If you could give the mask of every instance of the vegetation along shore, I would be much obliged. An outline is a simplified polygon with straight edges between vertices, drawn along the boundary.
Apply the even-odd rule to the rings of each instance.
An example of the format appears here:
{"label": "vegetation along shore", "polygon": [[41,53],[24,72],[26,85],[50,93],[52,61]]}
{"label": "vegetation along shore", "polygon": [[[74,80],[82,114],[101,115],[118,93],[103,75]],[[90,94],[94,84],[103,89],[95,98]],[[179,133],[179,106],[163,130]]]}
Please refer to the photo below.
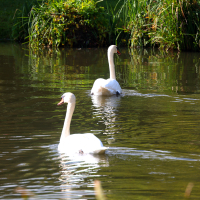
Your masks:
{"label": "vegetation along shore", "polygon": [[6,39],[15,40],[21,42],[26,42],[34,48],[53,47],[67,46],[68,47],[102,47],[111,44],[116,44],[120,46],[139,47],[158,47],[165,50],[174,49],[185,51],[200,51],[200,0],[106,0],[102,1],[94,0],[41,0],[21,1],[15,0],[15,4],[9,7],[9,1],[0,2],[4,8],[7,6],[11,9],[1,9],[1,15],[5,18],[1,23],[0,27],[3,30],[0,35],[1,39]]}

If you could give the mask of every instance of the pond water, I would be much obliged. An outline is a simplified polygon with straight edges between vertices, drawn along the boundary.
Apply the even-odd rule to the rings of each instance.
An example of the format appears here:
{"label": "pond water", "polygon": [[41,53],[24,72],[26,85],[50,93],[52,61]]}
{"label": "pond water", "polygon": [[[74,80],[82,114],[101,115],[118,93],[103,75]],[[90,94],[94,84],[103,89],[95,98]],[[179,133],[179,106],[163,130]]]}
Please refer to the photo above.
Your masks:
{"label": "pond water", "polygon": [[[29,199],[95,199],[94,180],[100,180],[105,195],[108,200],[135,199],[183,199],[186,195],[192,199],[199,199],[200,195],[200,88],[200,53],[182,52],[164,52],[152,49],[138,50],[120,49],[121,56],[115,55],[116,75],[123,91],[122,96],[102,97],[90,96],[90,90],[95,79],[99,77],[108,78],[109,74],[106,48],[94,49],[62,49],[55,51],[45,49],[41,51],[31,51],[25,46],[13,43],[0,43],[0,180],[0,199],[22,199],[22,195],[18,193],[20,187],[34,195]],[[94,133],[109,149],[104,156],[81,155],[67,156],[59,153],[57,149],[64,120],[67,105],[57,106],[61,96],[65,92],[73,92],[76,96],[76,106],[71,125],[71,134],[78,133]]]}

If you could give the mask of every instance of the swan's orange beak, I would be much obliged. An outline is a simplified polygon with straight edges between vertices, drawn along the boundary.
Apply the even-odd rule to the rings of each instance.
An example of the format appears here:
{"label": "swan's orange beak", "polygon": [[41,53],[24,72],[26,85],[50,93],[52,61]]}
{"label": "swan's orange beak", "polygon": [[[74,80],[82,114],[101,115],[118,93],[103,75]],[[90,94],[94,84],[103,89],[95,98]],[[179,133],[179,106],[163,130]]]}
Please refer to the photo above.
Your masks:
{"label": "swan's orange beak", "polygon": [[63,104],[64,103],[64,99],[62,98],[61,97],[61,101],[57,104],[58,106]]}
{"label": "swan's orange beak", "polygon": [[122,54],[118,51],[120,50],[117,50],[117,54],[120,55]]}

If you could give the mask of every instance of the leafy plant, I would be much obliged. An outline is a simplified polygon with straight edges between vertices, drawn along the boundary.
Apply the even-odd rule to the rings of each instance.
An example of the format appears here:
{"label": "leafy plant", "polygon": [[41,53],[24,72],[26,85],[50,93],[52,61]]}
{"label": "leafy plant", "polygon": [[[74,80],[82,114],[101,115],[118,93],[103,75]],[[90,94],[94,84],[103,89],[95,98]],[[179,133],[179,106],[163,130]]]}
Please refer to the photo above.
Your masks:
{"label": "leafy plant", "polygon": [[30,21],[32,21],[32,25],[29,29],[29,38],[31,46],[59,46],[63,45],[71,47],[86,47],[101,46],[105,45],[108,32],[107,29],[108,21],[104,11],[104,7],[97,7],[95,2],[92,0],[69,0],[65,1],[61,0],[50,0],[37,7],[33,7],[31,11]]}

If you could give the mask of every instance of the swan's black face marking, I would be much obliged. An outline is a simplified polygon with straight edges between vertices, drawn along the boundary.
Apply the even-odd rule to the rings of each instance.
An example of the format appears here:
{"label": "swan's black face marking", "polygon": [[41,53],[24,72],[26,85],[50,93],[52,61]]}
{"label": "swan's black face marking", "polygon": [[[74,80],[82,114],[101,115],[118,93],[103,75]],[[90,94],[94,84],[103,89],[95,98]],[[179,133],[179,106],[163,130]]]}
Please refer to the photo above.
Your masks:
{"label": "swan's black face marking", "polygon": [[62,95],[61,100],[57,105],[59,106],[63,104],[64,102],[64,98],[63,100],[64,96],[63,97]]}
{"label": "swan's black face marking", "polygon": [[121,95],[120,94],[117,90],[116,95],[117,96]]}
{"label": "swan's black face marking", "polygon": [[91,93],[91,95],[94,95],[94,93]]}

